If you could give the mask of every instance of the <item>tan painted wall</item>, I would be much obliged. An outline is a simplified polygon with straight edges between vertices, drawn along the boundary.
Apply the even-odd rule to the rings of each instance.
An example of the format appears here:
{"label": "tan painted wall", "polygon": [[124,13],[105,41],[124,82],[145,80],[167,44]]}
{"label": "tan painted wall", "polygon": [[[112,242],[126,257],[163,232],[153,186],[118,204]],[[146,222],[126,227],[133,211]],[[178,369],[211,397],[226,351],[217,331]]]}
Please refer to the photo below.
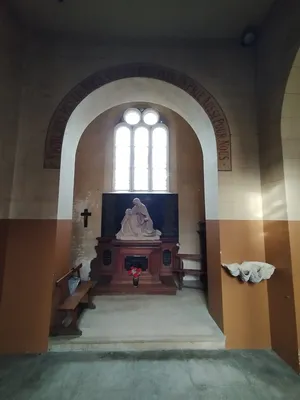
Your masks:
{"label": "tan painted wall", "polygon": [[[95,252],[94,248],[97,242],[95,238],[101,235],[101,222],[102,194],[105,190],[104,185],[106,166],[107,163],[109,167],[111,157],[106,157],[106,153],[112,155],[110,151],[109,134],[113,128],[114,122],[117,114],[112,110],[104,114],[92,122],[84,133],[79,144],[76,157],[74,193],[73,223],[72,236],[72,264],[75,265],[83,264],[83,275],[87,278],[90,270],[89,266],[91,261],[95,256]],[[83,220],[80,215],[84,208],[88,208],[92,215],[89,219],[88,228],[83,228]],[[107,191],[111,190],[110,186]]]}
{"label": "tan painted wall", "polygon": [[[242,283],[223,270],[222,275],[223,311],[224,330],[227,338],[226,344],[227,348],[271,348],[270,337],[269,310],[267,288],[267,283],[263,282],[259,284]],[[220,235],[222,256],[221,258],[223,263],[240,262],[248,260],[260,260],[265,261],[265,255],[263,237],[263,221],[256,221],[227,220],[225,221],[220,221]]]}
{"label": "tan painted wall", "polygon": [[177,190],[179,197],[179,240],[181,253],[194,254],[200,253],[200,245],[199,236],[197,232],[199,228],[198,221],[205,221],[204,204],[203,161],[202,153],[198,138],[188,124],[181,118],[177,115],[174,115],[174,133],[176,136],[176,143],[177,173],[176,180]]}
{"label": "tan painted wall", "polygon": [[[88,276],[90,262],[95,256],[94,247],[96,243],[95,238],[101,235],[101,202],[103,193],[112,191],[113,173],[113,131],[115,126],[119,121],[125,109],[132,105],[121,105],[110,110],[101,115],[89,125],[81,139],[77,150],[75,175],[72,250],[72,261],[75,266],[83,262],[84,276]],[[177,114],[161,106],[147,104],[158,109],[169,127],[170,191],[179,195],[179,231],[180,253],[196,254],[200,252],[200,246],[197,222],[204,219],[203,171],[201,146],[195,134],[189,125]],[[84,208],[88,208],[92,213],[89,222],[88,228],[84,228],[82,219],[80,215]]]}
{"label": "tan painted wall", "polygon": [[[287,200],[289,196],[289,189],[285,184],[285,165],[294,163],[295,169],[292,174],[296,174],[297,162],[290,160],[290,154],[284,154],[283,149],[291,143],[283,145],[281,135],[281,110],[284,116],[291,111],[290,107],[282,106],[286,84],[295,55],[299,48],[300,40],[299,34],[300,4],[297,0],[279,0],[274,3],[272,11],[265,23],[265,28],[261,36],[258,48],[257,83],[257,99],[260,157],[262,193],[263,197],[264,229],[266,261],[275,265],[277,269],[273,277],[268,282],[268,292],[270,311],[271,343],[274,350],[296,370],[300,371],[298,353],[299,346],[297,338],[294,285],[290,241],[290,235],[289,208]],[[282,121],[284,126],[289,121]],[[297,153],[297,145],[293,150]],[[287,161],[283,158],[288,155]]]}
{"label": "tan painted wall", "polygon": [[54,271],[55,257],[56,220],[22,220],[9,220],[8,222],[4,277],[0,314],[0,353],[37,353],[47,351],[49,326],[50,322],[52,294],[52,283]]}

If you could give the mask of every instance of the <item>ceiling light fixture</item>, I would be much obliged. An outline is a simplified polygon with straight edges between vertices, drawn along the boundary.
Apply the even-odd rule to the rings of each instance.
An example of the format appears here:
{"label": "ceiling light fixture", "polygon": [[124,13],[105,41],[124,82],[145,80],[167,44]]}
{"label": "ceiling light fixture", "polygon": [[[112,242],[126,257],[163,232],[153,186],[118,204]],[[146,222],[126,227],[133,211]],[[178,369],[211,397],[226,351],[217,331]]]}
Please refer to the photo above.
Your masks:
{"label": "ceiling light fixture", "polygon": [[241,37],[241,45],[245,47],[249,47],[254,45],[256,43],[257,39],[257,32],[255,28],[251,27],[247,27],[244,31]]}

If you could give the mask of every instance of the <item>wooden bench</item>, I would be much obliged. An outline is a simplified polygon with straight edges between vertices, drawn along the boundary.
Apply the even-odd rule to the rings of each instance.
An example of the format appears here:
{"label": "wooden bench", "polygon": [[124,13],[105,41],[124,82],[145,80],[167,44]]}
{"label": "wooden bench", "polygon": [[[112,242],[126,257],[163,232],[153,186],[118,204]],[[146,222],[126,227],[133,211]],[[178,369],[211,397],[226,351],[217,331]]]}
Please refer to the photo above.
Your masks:
{"label": "wooden bench", "polygon": [[92,301],[91,294],[91,290],[94,284],[91,280],[85,282],[81,281],[72,294],[70,294],[69,281],[72,277],[76,277],[80,279],[80,270],[82,267],[82,263],[78,266],[73,268],[62,277],[55,282],[55,295],[57,306],[55,310],[55,317],[53,325],[50,332],[51,336],[64,335],[74,335],[79,336],[83,333],[78,328],[77,323],[80,314],[84,308],[94,309],[95,307]]}
{"label": "wooden bench", "polygon": [[184,268],[184,260],[189,260],[202,262],[202,258],[200,254],[176,254],[175,268],[171,271],[176,275],[178,283],[178,289],[182,291],[183,285],[183,279],[185,275],[191,275],[199,277],[202,283],[206,286],[206,271],[201,269],[200,270],[196,269],[188,269]]}

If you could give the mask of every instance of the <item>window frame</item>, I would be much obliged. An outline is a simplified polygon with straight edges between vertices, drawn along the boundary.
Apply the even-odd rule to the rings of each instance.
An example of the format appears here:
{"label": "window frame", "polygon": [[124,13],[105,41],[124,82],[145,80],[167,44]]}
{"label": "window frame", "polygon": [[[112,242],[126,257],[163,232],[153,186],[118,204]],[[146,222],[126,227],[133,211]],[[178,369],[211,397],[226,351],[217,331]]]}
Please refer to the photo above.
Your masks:
{"label": "window frame", "polygon": [[[126,192],[139,193],[168,193],[170,185],[170,173],[169,175],[170,167],[170,133],[169,128],[166,124],[159,121],[158,123],[152,126],[148,125],[141,121],[135,125],[130,125],[123,120],[123,119],[114,127],[113,144],[113,178],[112,180],[113,192],[126,193]],[[148,190],[135,190],[134,187],[134,128],[140,126],[145,126],[149,129],[148,156]],[[166,130],[166,189],[162,190],[153,190],[153,174],[152,151],[152,133],[153,129],[158,126],[164,126]],[[123,190],[116,190],[116,151],[117,147],[116,142],[116,130],[122,125],[127,126],[130,130],[130,150],[129,173],[129,189]]]}

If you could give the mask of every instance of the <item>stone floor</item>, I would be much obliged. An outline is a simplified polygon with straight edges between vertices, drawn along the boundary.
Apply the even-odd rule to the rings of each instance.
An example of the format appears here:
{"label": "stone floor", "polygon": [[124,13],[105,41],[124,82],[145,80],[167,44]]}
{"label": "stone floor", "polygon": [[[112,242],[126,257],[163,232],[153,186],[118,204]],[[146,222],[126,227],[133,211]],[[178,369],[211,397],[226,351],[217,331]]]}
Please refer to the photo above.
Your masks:
{"label": "stone floor", "polygon": [[191,352],[185,351],[157,352],[103,353],[90,352],[50,353],[39,356],[0,357],[0,399],[7,400],[131,400],[146,400],[150,399],[173,400],[181,399],[190,400],[202,399],[209,400],[274,400],[278,399],[291,400],[300,400],[300,378],[271,351],[229,351],[228,350]]}
{"label": "stone floor", "polygon": [[139,350],[210,349],[225,349],[225,337],[209,314],[203,292],[195,289],[184,289],[175,296],[154,295],[96,296],[93,302],[97,305],[95,310],[86,310],[80,322],[79,327],[83,333],[81,337],[75,338],[51,338],[49,344],[49,351],[72,351],[76,350],[87,351],[102,350],[106,351],[121,350],[126,351]]}

